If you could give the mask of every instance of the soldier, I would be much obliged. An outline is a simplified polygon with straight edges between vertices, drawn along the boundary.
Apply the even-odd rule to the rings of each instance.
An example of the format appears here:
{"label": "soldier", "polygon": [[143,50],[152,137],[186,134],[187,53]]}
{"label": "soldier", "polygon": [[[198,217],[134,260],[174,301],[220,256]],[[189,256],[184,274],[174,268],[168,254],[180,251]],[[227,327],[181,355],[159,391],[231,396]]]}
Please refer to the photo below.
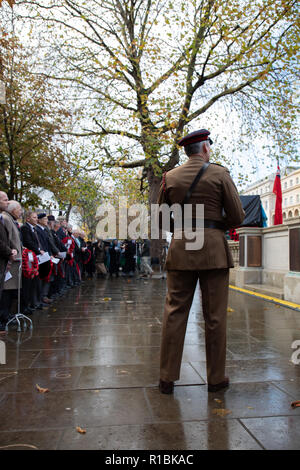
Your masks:
{"label": "soldier", "polygon": [[206,356],[208,391],[214,392],[229,386],[229,380],[225,375],[226,345],[226,324],[229,281],[229,268],[234,266],[232,258],[225,236],[225,230],[239,226],[242,222],[245,216],[236,187],[231,178],[228,170],[219,164],[209,163],[212,140],[209,131],[202,129],[187,135],[179,141],[179,145],[183,146],[189,159],[186,163],[164,174],[158,199],[159,204],[166,203],[170,206],[175,203],[182,203],[195,177],[201,168],[208,166],[190,196],[189,202],[193,207],[193,215],[197,204],[204,204],[204,243],[201,250],[186,250],[186,240],[183,234],[182,239],[172,239],[166,262],[168,290],[165,303],[161,348],[159,391],[172,395],[175,381],[179,379],[186,327],[189,313],[198,279],[202,294],[202,306],[205,325]]}

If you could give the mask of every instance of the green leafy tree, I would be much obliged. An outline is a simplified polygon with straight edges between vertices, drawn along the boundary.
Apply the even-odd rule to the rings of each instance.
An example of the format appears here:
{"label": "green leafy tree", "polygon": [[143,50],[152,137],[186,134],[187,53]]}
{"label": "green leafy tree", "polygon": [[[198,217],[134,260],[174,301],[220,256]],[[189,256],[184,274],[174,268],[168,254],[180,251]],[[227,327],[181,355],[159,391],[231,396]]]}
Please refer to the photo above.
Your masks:
{"label": "green leafy tree", "polygon": [[[293,0],[179,0],[175,2],[162,0],[109,0],[103,1],[63,0],[59,3],[50,0],[20,2],[28,8],[28,16],[41,20],[49,42],[59,47],[61,58],[52,76],[77,85],[78,90],[85,91],[94,102],[89,108],[91,123],[83,119],[84,124],[68,131],[77,136],[89,136],[94,137],[107,165],[121,165],[125,168],[143,167],[149,185],[149,202],[155,202],[162,173],[179,164],[180,156],[177,143],[181,136],[193,127],[205,127],[208,121],[213,126],[216,103],[230,103],[248,121],[243,127],[244,135],[251,131],[251,118],[255,115],[263,121],[258,131],[263,131],[270,116],[282,127],[287,140],[292,140],[295,115],[295,107],[293,101],[293,81],[295,77],[295,54],[297,50],[297,2]],[[266,129],[272,138],[276,133],[274,125]]]}
{"label": "green leafy tree", "polygon": [[0,105],[0,156],[1,178],[0,182],[1,190],[6,191],[10,199],[16,199],[26,206],[37,206],[41,201],[37,193],[37,188],[43,188],[55,192],[62,184],[69,172],[69,167],[64,158],[62,150],[62,138],[58,138],[57,134],[68,118],[69,114],[61,104],[49,82],[43,75],[34,72],[32,53],[30,49],[22,47],[16,37],[4,35],[0,45],[1,63],[1,79],[5,86],[5,102]]}
{"label": "green leafy tree", "polygon": [[98,220],[96,216],[98,206],[105,200],[105,193],[101,184],[94,179],[93,177],[84,175],[84,176],[77,178],[69,188],[70,199],[73,207],[80,216],[80,222],[81,226],[85,231],[87,235],[91,240],[95,239]]}

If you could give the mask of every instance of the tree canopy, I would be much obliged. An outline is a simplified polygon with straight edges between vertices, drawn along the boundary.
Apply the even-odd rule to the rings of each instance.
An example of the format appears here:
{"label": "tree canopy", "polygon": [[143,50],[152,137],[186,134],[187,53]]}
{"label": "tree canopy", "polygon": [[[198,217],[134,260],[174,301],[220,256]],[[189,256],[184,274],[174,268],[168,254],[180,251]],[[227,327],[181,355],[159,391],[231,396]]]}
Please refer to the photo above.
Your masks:
{"label": "tree canopy", "polygon": [[256,132],[267,131],[269,140],[277,137],[279,127],[288,141],[294,144],[296,59],[298,33],[297,14],[297,2],[293,0],[195,0],[188,1],[143,0],[62,0],[59,4],[53,0],[19,1],[23,8],[23,16],[41,21],[40,27],[44,32],[50,47],[55,48],[60,58],[49,72],[51,77],[73,85],[89,99],[85,110],[90,119],[79,119],[75,128],[64,130],[74,136],[94,138],[104,164],[133,168],[142,166],[149,184],[150,200],[155,200],[161,174],[177,165],[180,158],[177,142],[192,126],[205,127],[208,122],[213,128],[216,103],[228,102],[244,117],[244,135],[251,132],[251,117],[257,116]]}
{"label": "tree canopy", "polygon": [[0,50],[2,62],[1,77],[6,89],[5,103],[0,104],[0,143],[1,189],[7,192],[10,199],[16,199],[25,205],[38,205],[40,200],[36,192],[36,188],[45,188],[55,193],[66,178],[70,170],[62,151],[62,138],[56,135],[57,131],[62,128],[69,116],[68,112],[62,105],[55,91],[51,87],[48,79],[33,70],[33,57],[34,51],[22,47],[15,36],[3,35],[0,44]]}

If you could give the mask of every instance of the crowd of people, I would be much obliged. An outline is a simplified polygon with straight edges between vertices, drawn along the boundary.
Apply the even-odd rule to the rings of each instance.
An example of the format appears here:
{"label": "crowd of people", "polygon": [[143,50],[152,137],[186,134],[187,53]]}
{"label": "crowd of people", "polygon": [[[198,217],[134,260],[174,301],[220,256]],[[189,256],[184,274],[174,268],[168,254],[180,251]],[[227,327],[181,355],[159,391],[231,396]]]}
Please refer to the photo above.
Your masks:
{"label": "crowd of people", "polygon": [[137,271],[142,277],[152,277],[153,271],[151,264],[150,249],[150,240],[146,239],[140,242],[133,240],[126,240],[120,241],[116,239],[111,242],[107,240],[99,239],[93,244],[88,242],[89,248],[91,253],[91,257],[86,267],[88,277],[92,277],[94,272],[97,277],[107,277],[111,278],[115,276],[119,278],[119,275],[133,277]]}
{"label": "crowd of people", "polygon": [[[65,220],[56,220],[54,216],[43,212],[29,211],[25,212],[22,225],[18,223],[24,211],[17,201],[9,201],[6,193],[0,191],[0,332],[5,332],[6,324],[14,318],[15,313],[22,313],[27,316],[31,314],[36,310],[43,310],[70,289],[81,284],[83,278],[91,278],[95,277],[112,278],[120,275],[133,277],[137,272],[141,277],[152,277],[153,271],[151,264],[150,249],[150,241],[116,240],[111,241],[99,239],[95,242],[85,240],[85,234],[78,230],[73,230],[72,226]],[[17,305],[18,293],[20,288],[20,306]]]}

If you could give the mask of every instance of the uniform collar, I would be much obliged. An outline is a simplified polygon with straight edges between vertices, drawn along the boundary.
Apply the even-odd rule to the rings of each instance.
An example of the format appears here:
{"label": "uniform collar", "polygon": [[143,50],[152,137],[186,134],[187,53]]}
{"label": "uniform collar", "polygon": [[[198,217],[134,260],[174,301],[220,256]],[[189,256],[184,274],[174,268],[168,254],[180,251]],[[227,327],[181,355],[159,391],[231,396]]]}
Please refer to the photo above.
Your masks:
{"label": "uniform collar", "polygon": [[194,156],[190,156],[188,161],[193,161],[197,160],[198,161],[202,161],[204,164],[205,162],[204,158],[200,155],[192,155]]}

